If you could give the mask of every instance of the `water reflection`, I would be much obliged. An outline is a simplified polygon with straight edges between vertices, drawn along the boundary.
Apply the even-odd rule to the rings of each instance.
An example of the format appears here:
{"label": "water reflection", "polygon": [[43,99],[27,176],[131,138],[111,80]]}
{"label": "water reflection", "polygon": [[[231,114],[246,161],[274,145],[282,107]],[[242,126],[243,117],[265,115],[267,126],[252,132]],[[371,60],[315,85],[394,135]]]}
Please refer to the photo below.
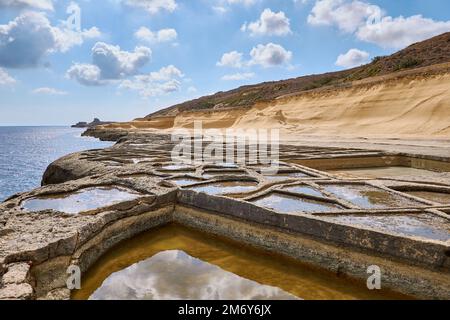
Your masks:
{"label": "water reflection", "polygon": [[270,181],[279,181],[297,178],[295,179],[304,178],[309,178],[310,176],[302,172],[298,172],[282,173],[283,172],[276,174],[264,174],[264,178]]}
{"label": "water reflection", "polygon": [[422,237],[422,238],[435,240],[446,241],[450,240],[450,224],[448,220],[440,217],[429,214],[394,214],[376,215],[373,214],[369,215],[346,215],[331,217],[326,217],[336,222],[340,222],[353,225],[364,226],[384,231],[393,232],[408,236]]}
{"label": "water reflection", "polygon": [[319,197],[326,197],[323,193],[311,187],[307,186],[289,186],[282,189],[291,192],[298,193],[308,195]]}
{"label": "water reflection", "polygon": [[427,170],[408,167],[394,166],[389,166],[387,167],[359,168],[355,169],[349,169],[329,170],[329,172],[338,176],[345,178],[362,178],[375,179],[383,177],[389,177],[412,176],[428,176],[434,173]]}
{"label": "water reflection", "polygon": [[326,212],[340,210],[345,209],[337,204],[322,202],[304,198],[296,197],[279,193],[272,193],[267,195],[252,202],[256,205],[272,209],[276,211],[284,213],[307,212]]}
{"label": "water reflection", "polygon": [[118,245],[104,255],[82,278],[82,290],[73,292],[72,299],[182,299],[291,299],[295,297],[306,299],[395,299],[404,297],[390,293],[369,291],[365,285],[365,281],[359,285],[331,274],[307,267],[294,261],[253,249],[209,235],[188,229],[175,224],[171,224],[142,234]]}
{"label": "water reflection", "polygon": [[177,178],[169,179],[168,181],[175,183],[178,186],[186,186],[202,182],[202,180],[196,178],[186,177],[180,177],[182,178]]}
{"label": "water reflection", "polygon": [[154,256],[113,274],[104,281],[101,287],[94,292],[90,299],[95,300],[216,300],[235,300],[292,299],[296,297],[278,288],[259,284],[255,282],[226,271],[214,265],[192,257],[182,251],[176,250],[171,250],[158,253]]}
{"label": "water reflection", "polygon": [[106,207],[123,202],[133,200],[142,196],[140,194],[119,188],[95,187],[97,188],[89,188],[80,190],[76,192],[38,198],[29,199],[23,202],[22,208],[28,211],[34,211],[53,210],[70,214],[74,214],[82,212],[87,212],[99,208]]}
{"label": "water reflection", "polygon": [[226,181],[224,182],[211,183],[197,186],[195,186],[188,189],[193,190],[199,192],[203,192],[212,195],[219,195],[237,193],[251,192],[256,190],[258,184],[254,182],[244,181]]}
{"label": "water reflection", "polygon": [[414,207],[422,205],[417,202],[401,196],[384,191],[384,190],[373,187],[361,185],[324,185],[325,190],[333,194],[339,198],[344,199],[361,208],[370,209],[390,208],[391,207],[395,208],[404,207]]}
{"label": "water reflection", "polygon": [[160,168],[163,170],[170,171],[190,171],[195,170],[191,167],[190,167],[183,165],[170,164],[166,165],[164,165]]}

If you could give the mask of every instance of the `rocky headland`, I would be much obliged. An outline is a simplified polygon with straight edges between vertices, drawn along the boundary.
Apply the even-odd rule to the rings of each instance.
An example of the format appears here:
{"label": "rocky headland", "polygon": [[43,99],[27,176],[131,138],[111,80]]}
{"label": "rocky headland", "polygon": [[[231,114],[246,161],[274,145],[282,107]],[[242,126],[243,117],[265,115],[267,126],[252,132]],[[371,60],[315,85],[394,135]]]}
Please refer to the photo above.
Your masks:
{"label": "rocky headland", "polygon": [[110,121],[101,121],[101,120],[97,118],[93,118],[95,119],[91,122],[90,123],[86,122],[78,122],[77,124],[70,126],[73,128],[93,128],[100,125],[106,125],[114,123]]}

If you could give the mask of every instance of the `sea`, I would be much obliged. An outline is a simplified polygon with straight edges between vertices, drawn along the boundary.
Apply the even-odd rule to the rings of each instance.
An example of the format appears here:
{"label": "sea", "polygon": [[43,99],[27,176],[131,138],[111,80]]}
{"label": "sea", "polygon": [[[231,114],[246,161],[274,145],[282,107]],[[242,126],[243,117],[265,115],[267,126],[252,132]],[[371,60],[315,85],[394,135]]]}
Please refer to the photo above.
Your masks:
{"label": "sea", "polygon": [[62,156],[75,152],[93,149],[103,148],[111,146],[113,142],[102,142],[97,139],[88,137],[82,137],[83,129],[64,127],[0,127],[0,202],[17,193],[28,191],[40,186],[42,176],[48,165]]}

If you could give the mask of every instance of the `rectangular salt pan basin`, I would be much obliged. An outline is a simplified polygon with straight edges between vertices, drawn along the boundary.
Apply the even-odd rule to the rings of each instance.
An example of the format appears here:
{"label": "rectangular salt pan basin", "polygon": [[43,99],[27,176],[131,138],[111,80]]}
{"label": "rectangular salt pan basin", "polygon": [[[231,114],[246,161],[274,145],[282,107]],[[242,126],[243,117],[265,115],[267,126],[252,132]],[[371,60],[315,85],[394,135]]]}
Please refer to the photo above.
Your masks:
{"label": "rectangular salt pan basin", "polygon": [[162,170],[169,171],[191,171],[195,170],[191,167],[183,165],[165,165],[161,167]]}
{"label": "rectangular salt pan basin", "polygon": [[263,174],[265,179],[272,181],[278,181],[290,179],[308,178],[312,177],[302,172],[288,172],[290,173],[281,172],[277,174],[269,174],[265,175],[262,171],[262,175]]}
{"label": "rectangular salt pan basin", "polygon": [[[164,300],[183,299],[209,300],[221,298],[226,300],[233,299],[255,299],[259,298],[284,300],[297,298],[277,287],[263,285],[222,269],[217,266],[193,257],[180,250],[169,250],[158,253],[152,257],[134,264],[109,276],[97,290],[90,296],[90,300],[118,299],[123,300],[145,300],[160,299]],[[154,282],[154,278],[159,280]]]}
{"label": "rectangular salt pan basin", "polygon": [[409,191],[411,192],[406,192],[406,193],[414,196],[420,198],[438,203],[445,204],[450,204],[450,193],[431,192],[429,191]]}
{"label": "rectangular salt pan basin", "polygon": [[45,197],[28,199],[23,202],[22,208],[30,212],[49,210],[53,210],[70,214],[75,214],[94,210],[99,208],[111,206],[119,203],[133,200],[142,196],[142,195],[125,189],[113,188],[99,187],[97,188],[89,188],[70,193]]}
{"label": "rectangular salt pan basin", "polygon": [[184,178],[177,178],[169,179],[168,181],[173,183],[177,185],[178,186],[186,186],[198,183],[201,183],[203,180],[198,179],[194,178],[182,177]]}
{"label": "rectangular salt pan basin", "polygon": [[396,208],[405,207],[414,207],[421,206],[421,203],[409,199],[374,187],[363,185],[324,185],[324,189],[338,198],[345,200],[361,208],[368,209]]}
{"label": "rectangular salt pan basin", "polygon": [[311,187],[307,186],[297,185],[299,186],[288,186],[283,188],[283,190],[295,193],[298,193],[313,196],[318,197],[322,197],[322,198],[326,197],[323,193]]}
{"label": "rectangular salt pan basin", "polygon": [[146,232],[121,243],[102,256],[83,276],[83,284],[81,290],[72,291],[72,299],[124,299],[128,300],[141,299],[191,299],[208,300],[229,299],[233,300],[248,299],[253,300],[302,298],[307,299],[375,299],[398,298],[397,295],[391,296],[383,292],[369,291],[364,287],[330,273],[323,272],[292,261],[266,254],[262,251],[244,248],[238,244],[227,241],[175,225],[171,225]]}
{"label": "rectangular salt pan basin", "polygon": [[418,169],[409,167],[393,166],[388,167],[384,167],[376,168],[378,167],[368,168],[345,169],[333,170],[329,170],[330,173],[344,177],[355,178],[363,178],[374,179],[384,177],[390,177],[413,176],[426,176],[430,175],[430,171],[422,169]]}
{"label": "rectangular salt pan basin", "polygon": [[328,217],[326,218],[333,221],[350,225],[355,225],[383,231],[391,232],[407,236],[419,237],[433,240],[446,241],[450,240],[450,222],[443,218],[429,214],[394,214],[376,215],[372,214],[370,215],[343,215]]}
{"label": "rectangular salt pan basin", "polygon": [[254,191],[257,189],[257,183],[253,182],[245,181],[225,181],[227,182],[222,182],[206,184],[189,188],[191,190],[199,192],[203,192],[211,195],[232,194],[242,193]]}
{"label": "rectangular salt pan basin", "polygon": [[251,201],[256,205],[268,208],[280,212],[284,213],[307,212],[327,212],[340,210],[344,209],[341,206],[331,203],[317,201],[304,198],[296,197],[279,193],[273,193],[264,197]]}
{"label": "rectangular salt pan basin", "polygon": [[206,171],[202,176],[207,179],[216,178],[216,177],[225,176],[242,176],[246,175],[246,172],[244,171],[232,170],[224,170],[220,171]]}

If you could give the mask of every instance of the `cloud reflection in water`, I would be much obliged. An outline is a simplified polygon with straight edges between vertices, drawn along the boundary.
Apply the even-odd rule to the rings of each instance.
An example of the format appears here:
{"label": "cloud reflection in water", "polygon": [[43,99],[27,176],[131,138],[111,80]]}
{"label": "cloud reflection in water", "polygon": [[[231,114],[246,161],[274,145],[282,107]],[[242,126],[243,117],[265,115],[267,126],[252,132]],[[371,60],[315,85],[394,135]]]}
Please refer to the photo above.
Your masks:
{"label": "cloud reflection in water", "polygon": [[100,288],[95,291],[89,299],[94,300],[177,300],[181,299],[192,300],[233,300],[296,299],[296,297],[278,288],[257,283],[226,271],[214,265],[192,257],[182,251],[172,250],[161,252],[148,259],[132,265],[127,268],[113,274],[104,281]]}

